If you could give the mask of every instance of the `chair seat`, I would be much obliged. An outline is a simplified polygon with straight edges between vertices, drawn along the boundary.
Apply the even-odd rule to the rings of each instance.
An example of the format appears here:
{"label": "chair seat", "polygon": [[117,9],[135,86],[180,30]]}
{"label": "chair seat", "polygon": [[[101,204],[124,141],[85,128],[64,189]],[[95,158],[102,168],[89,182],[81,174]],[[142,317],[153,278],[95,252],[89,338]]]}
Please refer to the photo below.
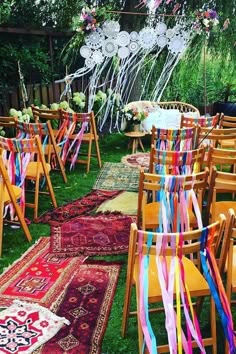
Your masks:
{"label": "chair seat", "polygon": [[219,218],[219,215],[222,214],[226,215],[228,210],[228,209],[232,208],[236,213],[236,202],[232,201],[220,201],[215,203],[215,210],[216,220],[220,219]]}
{"label": "chair seat", "polygon": [[[160,204],[159,202],[152,202],[154,203],[149,203],[144,206],[143,211],[143,218],[145,221],[145,228],[153,228],[157,226],[158,224],[158,219]],[[197,220],[192,210],[191,209],[187,209],[189,210],[189,217],[190,223],[191,225],[195,225],[197,222]]]}
{"label": "chair seat", "polygon": [[[17,199],[21,197],[22,193],[22,189],[20,187],[13,185],[12,186],[12,190],[16,198]],[[11,202],[11,200],[7,190],[6,188],[4,189],[3,200],[4,204],[9,204],[7,203]]]}
{"label": "chair seat", "polygon": [[[210,295],[209,287],[205,279],[198,269],[190,259],[184,257],[182,258],[185,274],[185,278],[186,284],[192,296]],[[158,272],[156,262],[156,256],[150,254],[149,261],[150,259],[149,268],[149,275],[148,282],[149,286],[148,293],[149,297],[161,298],[162,294],[159,281],[157,276]],[[138,256],[136,256],[134,268],[134,281],[136,282],[138,278],[138,269],[137,265],[138,261]],[[170,263],[171,257],[166,257],[168,270],[169,270]],[[174,294],[175,292],[175,285],[174,287]]]}
{"label": "chair seat", "polygon": [[[26,177],[29,178],[36,178],[37,172],[37,162],[31,161],[28,165],[26,171]],[[39,172],[41,176],[44,175],[44,171],[43,170],[42,165],[43,164],[39,163]],[[48,172],[50,172],[51,168],[50,164],[46,163],[46,167]]]}

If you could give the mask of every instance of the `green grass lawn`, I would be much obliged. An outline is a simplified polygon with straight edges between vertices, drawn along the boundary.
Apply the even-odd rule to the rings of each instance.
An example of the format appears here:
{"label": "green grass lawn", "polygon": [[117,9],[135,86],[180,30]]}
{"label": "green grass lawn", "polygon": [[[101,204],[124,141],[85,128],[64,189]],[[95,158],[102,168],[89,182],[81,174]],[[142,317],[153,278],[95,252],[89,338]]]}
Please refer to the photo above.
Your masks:
{"label": "green grass lawn", "polygon": [[[93,257],[97,259],[114,260],[123,262],[114,301],[106,332],[104,337],[102,349],[102,354],[117,354],[119,353],[132,354],[138,353],[138,342],[136,320],[135,318],[130,319],[128,328],[127,339],[121,338],[121,324],[123,309],[123,302],[125,290],[126,273],[127,255],[119,255],[117,256]],[[86,194],[91,190],[99,171],[97,161],[93,158],[89,174],[85,174],[85,165],[77,165],[74,170],[70,171],[67,165],[67,171],[68,183],[64,184],[59,173],[53,172],[51,177],[55,192],[58,206],[76,199],[81,196]],[[0,260],[0,270],[1,272],[24,253],[29,247],[34,242],[41,236],[50,236],[50,230],[49,225],[45,224],[36,224],[32,223],[29,227],[33,240],[31,244],[28,243],[20,229],[12,229],[9,225],[4,226],[3,249],[3,254]],[[132,153],[127,150],[128,138],[121,134],[111,134],[109,135],[101,136],[100,141],[101,156],[103,162],[120,162],[123,156]],[[53,208],[48,197],[44,196],[40,200],[39,215]],[[218,353],[223,353],[223,337],[221,325],[218,322]],[[204,310],[202,316],[205,322],[203,333],[205,335],[208,329],[208,315]],[[155,320],[161,340],[165,339],[165,329],[159,327],[159,320]],[[143,139],[145,148],[148,150],[150,145],[150,137],[148,136]],[[27,217],[32,218],[32,211],[27,211]]]}

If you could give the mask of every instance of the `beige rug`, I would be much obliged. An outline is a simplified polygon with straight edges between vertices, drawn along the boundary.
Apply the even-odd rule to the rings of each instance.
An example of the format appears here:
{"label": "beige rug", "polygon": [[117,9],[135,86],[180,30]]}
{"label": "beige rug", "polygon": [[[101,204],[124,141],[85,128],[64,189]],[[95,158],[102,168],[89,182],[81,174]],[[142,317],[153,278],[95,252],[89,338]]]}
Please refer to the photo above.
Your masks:
{"label": "beige rug", "polygon": [[105,201],[104,203],[100,205],[96,212],[108,212],[106,211],[112,212],[117,211],[123,213],[121,214],[130,215],[136,215],[137,213],[138,197],[138,193],[134,192],[126,192],[126,191],[113,198],[115,199]]}

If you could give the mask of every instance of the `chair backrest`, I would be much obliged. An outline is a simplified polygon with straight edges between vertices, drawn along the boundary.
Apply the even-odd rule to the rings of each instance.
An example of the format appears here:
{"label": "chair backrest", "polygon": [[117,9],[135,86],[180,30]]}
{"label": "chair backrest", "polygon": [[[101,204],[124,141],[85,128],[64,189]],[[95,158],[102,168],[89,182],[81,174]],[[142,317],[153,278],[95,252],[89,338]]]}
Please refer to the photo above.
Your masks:
{"label": "chair backrest", "polygon": [[[171,208],[169,211],[169,216],[167,216],[168,224],[184,223],[186,228],[187,226],[186,216],[190,207],[194,207],[198,223],[202,223],[201,217],[202,203],[206,188],[209,174],[209,170],[207,168],[203,171],[196,174],[188,175],[180,175],[176,176],[168,175],[162,175],[147,173],[142,170],[140,172],[138,198],[137,219],[138,225],[140,225],[142,208],[145,202],[154,202],[161,201],[161,204]],[[156,220],[163,216],[159,213],[163,212],[160,207]],[[185,219],[185,221],[181,218],[181,214]],[[165,222],[165,219],[160,222]],[[181,204],[181,211],[180,208],[180,202]]]}
{"label": "chair backrest", "polygon": [[150,158],[149,171],[150,173],[165,174],[171,174],[175,175],[182,174],[191,174],[194,172],[200,172],[202,169],[202,165],[204,158],[205,148],[203,147],[199,149],[184,151],[172,151],[158,150],[152,144],[150,152]]}
{"label": "chair backrest", "polygon": [[224,172],[231,172],[236,173],[236,150],[224,149],[210,147],[208,151],[207,160],[207,165],[211,172],[211,168],[214,166],[219,170],[224,170]]}
{"label": "chair backrest", "polygon": [[201,126],[202,127],[216,127],[218,123],[220,118],[220,114],[218,112],[215,116],[205,117],[200,117],[198,118],[186,116],[183,113],[181,116],[181,125],[180,123],[181,128],[194,126],[197,125]]}
{"label": "chair backrest", "polygon": [[233,235],[234,232],[236,237],[236,229],[234,228],[236,219],[234,210],[232,208],[228,210],[227,215],[225,226],[223,232],[219,234],[219,236],[216,243],[215,250],[216,256],[218,260],[218,266],[220,274],[223,274],[225,270],[226,263],[230,245],[230,240]]}
{"label": "chair backrest", "polygon": [[[36,157],[37,162],[42,164],[42,168],[45,175],[47,174],[47,170],[45,158],[43,153],[42,146],[39,136],[38,135],[33,138],[25,139],[8,138],[0,137],[0,148],[2,151],[2,155],[5,160],[7,165],[9,166],[8,170],[11,177],[11,183],[18,185],[22,185],[24,181],[27,166],[32,159]],[[40,166],[38,165],[37,168],[39,172]]]}
{"label": "chair backrest", "polygon": [[221,113],[221,118],[219,126],[221,128],[236,128],[236,117],[231,116],[227,116],[223,114],[225,113]]}
{"label": "chair backrest", "polygon": [[217,147],[219,141],[235,140],[236,142],[236,128],[225,129],[221,128],[217,128],[201,127],[199,134],[199,139],[198,146],[205,145],[216,147]]}
{"label": "chair backrest", "polygon": [[153,144],[157,149],[162,150],[168,150],[179,151],[190,150],[195,149],[199,138],[198,139],[199,131],[200,127],[198,126],[191,127],[179,129],[167,129],[157,128],[153,126],[152,129],[151,141],[151,145]]}
{"label": "chair backrest", "polygon": [[62,115],[61,109],[56,110],[42,109],[39,108],[33,105],[31,105],[33,116],[35,122],[44,122],[48,120],[56,120],[61,121]]}
{"label": "chair backrest", "polygon": [[84,113],[72,113],[62,110],[62,117],[64,120],[68,120],[70,122],[74,123],[74,131],[71,132],[71,134],[77,133],[75,132],[79,129],[80,129],[83,123],[87,123],[87,129],[91,135],[96,136],[97,136],[97,132],[95,120],[93,111]]}
{"label": "chair backrest", "polygon": [[200,117],[200,113],[198,109],[194,106],[190,104],[184,102],[176,101],[168,101],[164,102],[158,102],[157,105],[164,109],[178,109],[181,113],[192,112],[196,112],[197,116]]}

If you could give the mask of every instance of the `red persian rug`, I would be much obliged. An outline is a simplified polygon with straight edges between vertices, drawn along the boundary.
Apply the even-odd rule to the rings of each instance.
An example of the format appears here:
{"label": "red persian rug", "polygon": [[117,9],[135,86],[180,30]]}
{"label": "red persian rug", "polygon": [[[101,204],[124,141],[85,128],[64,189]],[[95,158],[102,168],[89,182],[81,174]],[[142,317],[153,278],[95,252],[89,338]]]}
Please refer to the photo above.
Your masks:
{"label": "red persian rug", "polygon": [[49,238],[42,238],[34,245],[0,276],[0,307],[3,307],[11,305],[15,299],[26,300],[32,302],[39,302],[47,307],[49,307],[58,297],[61,292],[71,279],[72,276],[79,266],[85,259],[85,257],[63,258],[59,258],[56,256],[49,253]]}
{"label": "red persian rug", "polygon": [[92,216],[82,216],[63,224],[51,223],[50,252],[58,257],[73,256],[84,254],[85,255],[106,255],[128,253],[130,227],[131,223],[136,221],[136,216],[128,216],[117,213],[99,214],[99,213]]}
{"label": "red persian rug", "polygon": [[38,218],[37,222],[48,223],[52,221],[56,221],[62,223],[72,219],[81,215],[87,214],[93,210],[107,200],[112,199],[118,195],[122,191],[116,191],[94,190],[89,193],[78,199],[63,205],[57,208],[42,215]]}
{"label": "red persian rug", "polygon": [[149,167],[150,154],[149,152],[147,153],[137,153],[129,155],[123,156],[121,162],[130,167],[148,169]]}
{"label": "red persian rug", "polygon": [[120,264],[102,262],[96,261],[96,263],[85,263],[79,266],[78,270],[63,294],[54,305],[51,310],[59,316],[65,317],[71,324],[62,328],[54,337],[34,352],[34,354],[62,354],[66,353],[75,354],[101,354],[101,344],[107,324],[113,300],[120,269]]}

